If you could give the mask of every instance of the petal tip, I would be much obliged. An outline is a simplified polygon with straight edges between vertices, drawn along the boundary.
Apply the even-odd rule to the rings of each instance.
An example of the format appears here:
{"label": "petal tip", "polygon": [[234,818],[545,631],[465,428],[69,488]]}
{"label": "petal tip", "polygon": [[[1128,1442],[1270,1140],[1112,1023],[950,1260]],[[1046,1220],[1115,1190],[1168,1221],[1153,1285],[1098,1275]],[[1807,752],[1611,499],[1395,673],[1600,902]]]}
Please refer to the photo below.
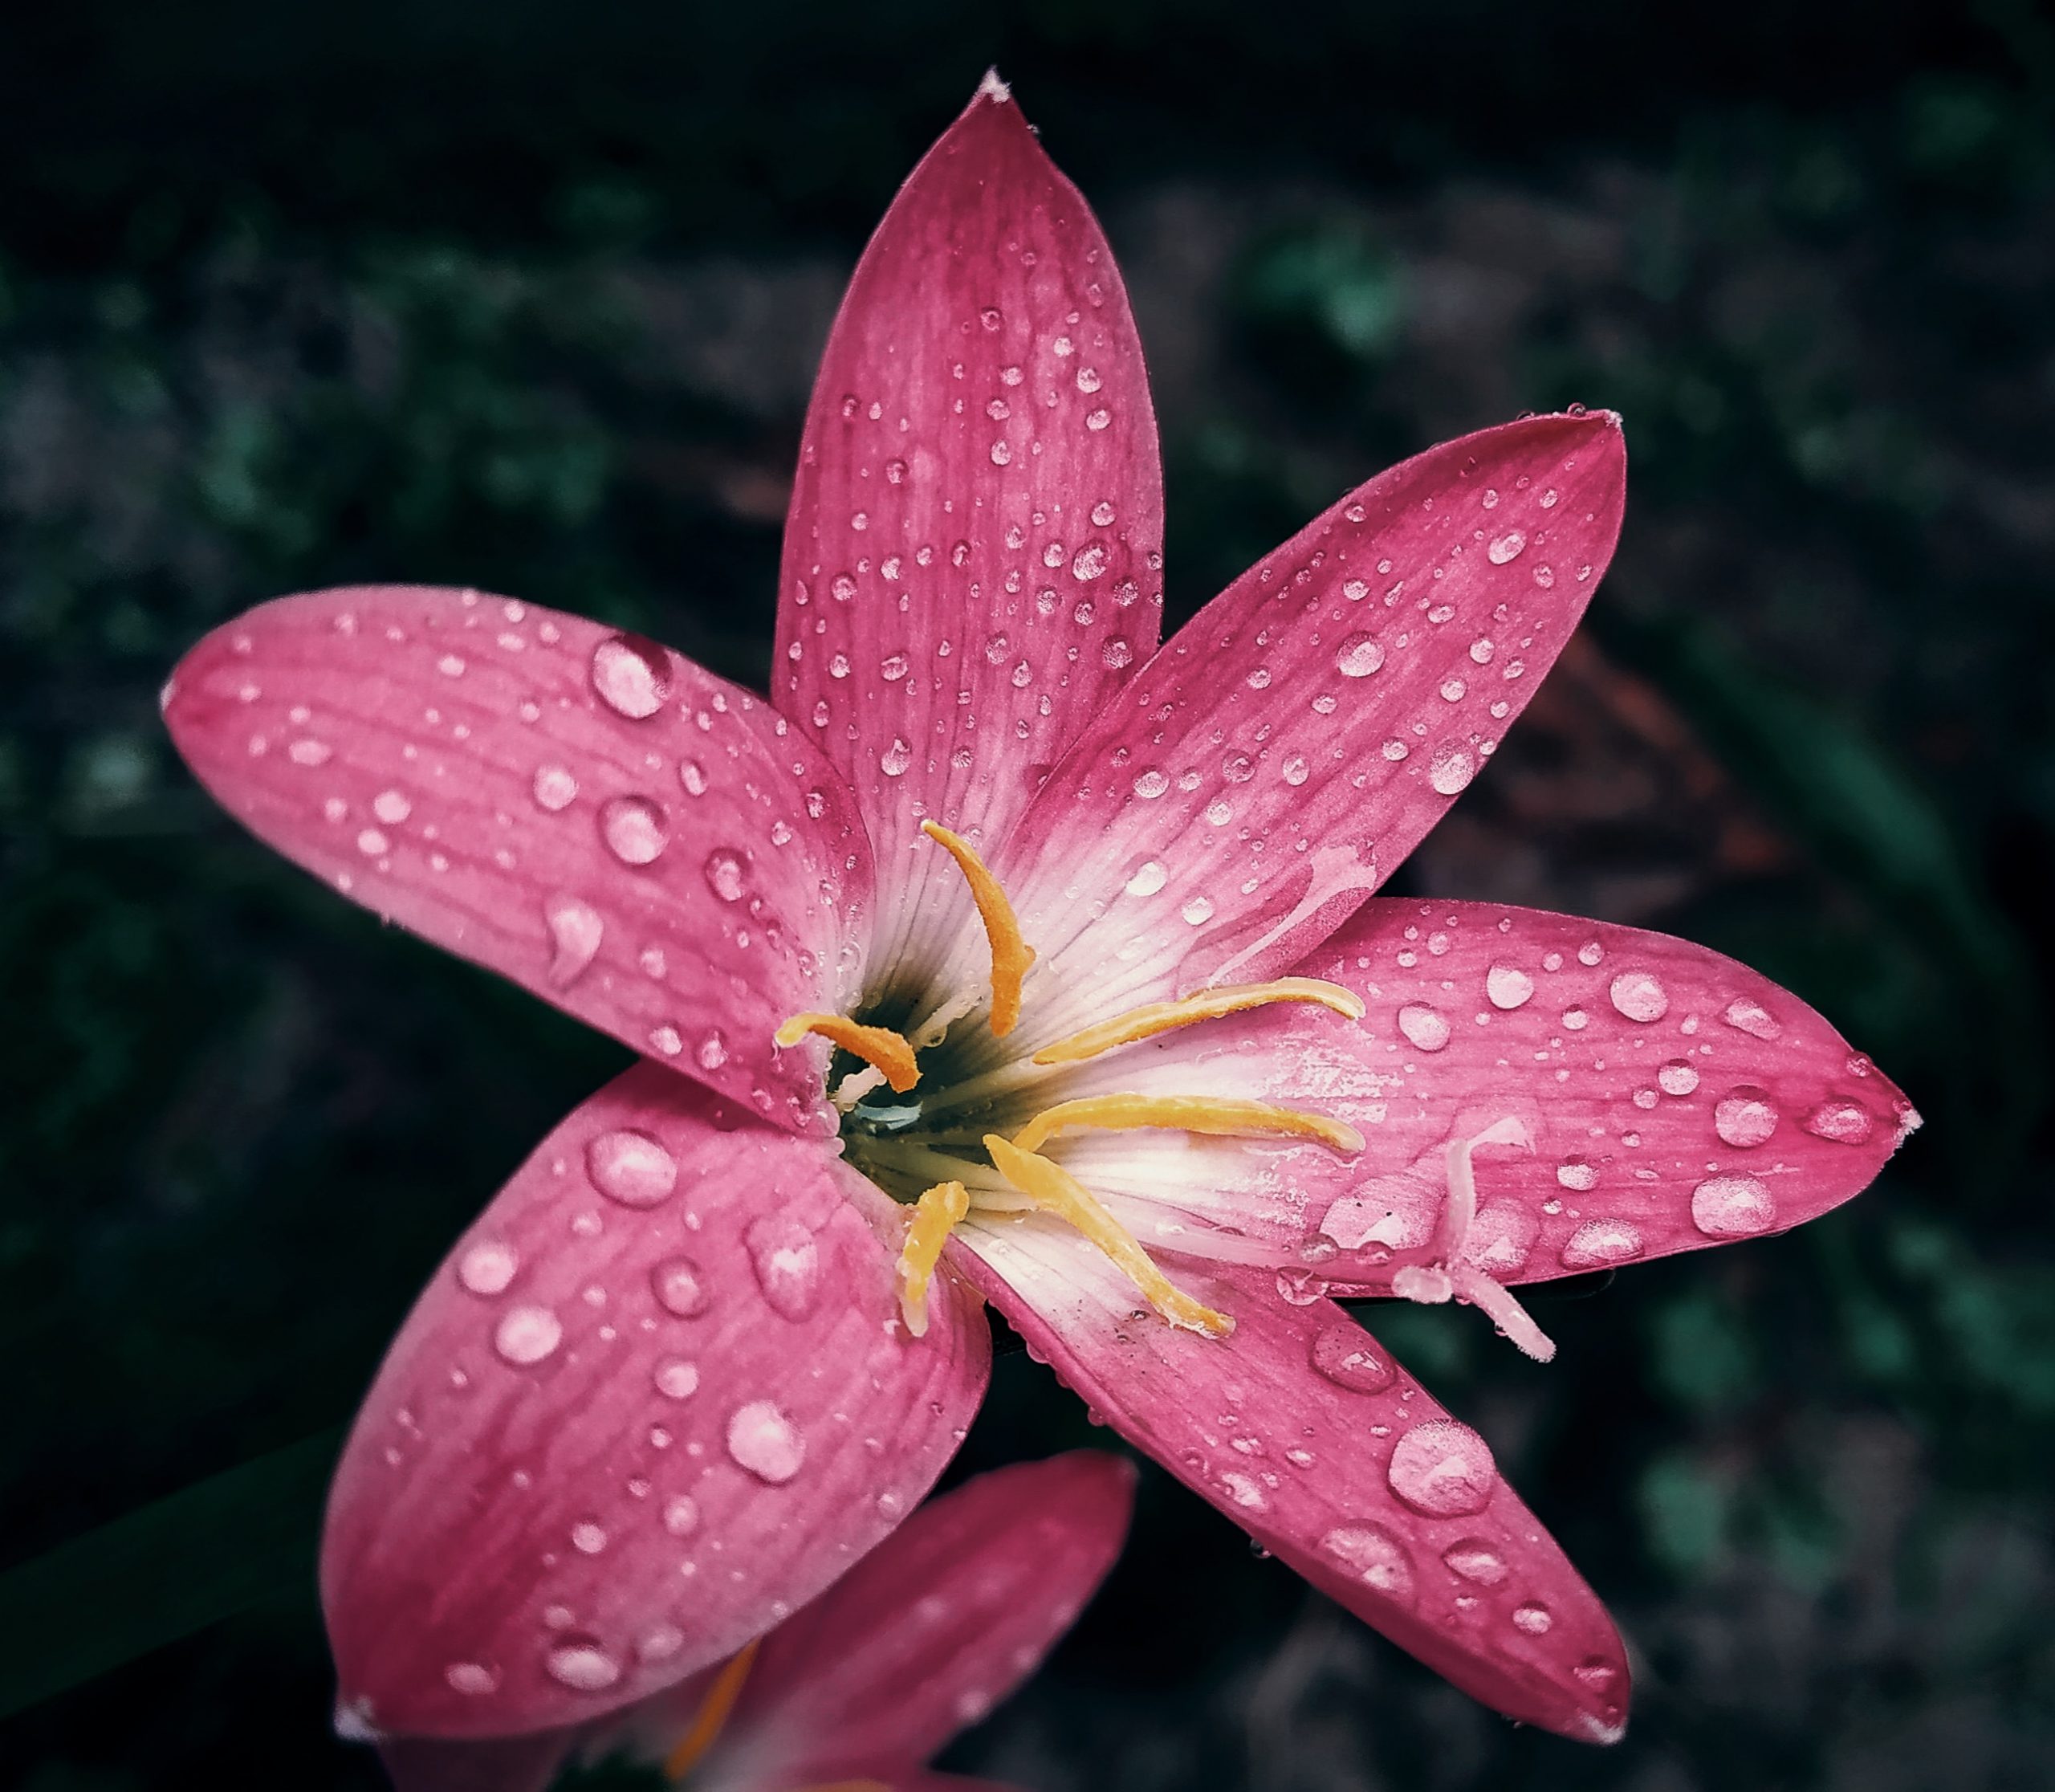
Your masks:
{"label": "petal tip", "polygon": [[995,65],[986,71],[973,97],[973,106],[982,101],[988,100],[999,104],[1011,103],[1012,96],[1010,84],[1002,79]]}

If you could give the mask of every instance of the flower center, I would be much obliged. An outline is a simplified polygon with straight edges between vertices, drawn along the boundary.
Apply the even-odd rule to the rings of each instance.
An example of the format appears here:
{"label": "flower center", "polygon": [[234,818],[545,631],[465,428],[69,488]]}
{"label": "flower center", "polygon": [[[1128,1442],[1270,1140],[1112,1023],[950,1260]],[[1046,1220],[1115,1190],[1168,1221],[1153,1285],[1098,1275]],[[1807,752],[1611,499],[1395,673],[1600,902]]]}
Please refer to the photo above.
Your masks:
{"label": "flower center", "polygon": [[829,1098],[844,1114],[843,1138],[853,1163],[912,1212],[898,1266],[902,1314],[911,1333],[926,1333],[927,1294],[942,1250],[955,1228],[973,1216],[992,1224],[1039,1212],[1060,1218],[1109,1259],[1168,1323],[1218,1338],[1233,1330],[1233,1320],[1177,1288],[1105,1205],[1045,1149],[1066,1132],[1163,1129],[1220,1138],[1306,1139],[1348,1156],[1363,1149],[1356,1129],[1328,1115],[1250,1100],[1196,1095],[1098,1092],[1048,1102],[1042,1085],[1072,1067],[1146,1039],[1271,1004],[1312,1004],[1359,1020],[1364,1004],[1345,988],[1306,977],[1219,987],[1121,1012],[1060,1040],[962,1078],[950,1076],[950,1030],[983,1004],[990,1037],[1003,1040],[1019,1024],[1036,959],[1004,890],[962,837],[930,821],[922,831],[950,856],[964,876],[990,947],[989,992],[971,988],[883,1025],[879,1018],[809,1012],[792,1016],[774,1036],[781,1048],[816,1035],[836,1047]]}

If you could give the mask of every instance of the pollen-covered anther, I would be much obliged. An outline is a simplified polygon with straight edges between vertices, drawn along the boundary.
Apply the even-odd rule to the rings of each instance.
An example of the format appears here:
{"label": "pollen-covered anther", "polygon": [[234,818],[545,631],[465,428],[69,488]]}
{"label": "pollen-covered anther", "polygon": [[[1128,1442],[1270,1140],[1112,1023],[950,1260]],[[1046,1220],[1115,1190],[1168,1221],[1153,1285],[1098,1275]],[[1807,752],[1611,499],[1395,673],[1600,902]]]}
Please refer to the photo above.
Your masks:
{"label": "pollen-covered anther", "polygon": [[754,1664],[761,1639],[750,1642],[724,1664],[711,1683],[684,1735],[666,1756],[662,1765],[665,1778],[674,1784],[682,1783],[718,1739],[740,1696]]}
{"label": "pollen-covered anther", "polygon": [[791,1049],[810,1034],[823,1037],[880,1071],[893,1091],[902,1094],[915,1087],[920,1077],[914,1047],[905,1038],[892,1029],[861,1024],[845,1016],[806,1012],[790,1017],[778,1028],[773,1039],[779,1048]]}
{"label": "pollen-covered anther", "polygon": [[1434,1243],[1434,1257],[1427,1264],[1404,1265],[1394,1273],[1390,1288],[1394,1296],[1424,1304],[1440,1304],[1459,1298],[1482,1309],[1515,1346],[1536,1361],[1548,1362],[1557,1349],[1508,1288],[1465,1259],[1469,1236],[1478,1210],[1473,1153],[1481,1145],[1507,1145],[1532,1151],[1532,1138],[1525,1126],[1517,1118],[1506,1118],[1469,1137],[1451,1141],[1446,1151],[1447,1190]]}
{"label": "pollen-covered anther", "polygon": [[994,1037],[1004,1037],[1016,1026],[1021,1012],[1023,984],[1037,955],[1022,935],[1016,915],[1001,886],[974,849],[959,836],[930,820],[922,823],[922,831],[950,854],[967,882],[990,946],[991,1000],[988,1021]]}
{"label": "pollen-covered anther", "polygon": [[1267,983],[1217,986],[1175,1000],[1144,1004],[1040,1049],[1033,1056],[1035,1064],[1047,1065],[1085,1061],[1116,1048],[1177,1028],[1253,1008],[1280,1004],[1311,1004],[1323,1006],[1353,1021],[1362,1019],[1365,1004],[1346,988],[1321,979],[1290,976]]}
{"label": "pollen-covered anther", "polygon": [[909,1333],[916,1337],[924,1336],[928,1328],[927,1297],[934,1273],[949,1236],[970,1211],[970,1197],[963,1183],[952,1179],[927,1188],[915,1203],[897,1265],[901,1314]]}
{"label": "pollen-covered anther", "polygon": [[1217,1338],[1232,1331],[1235,1322],[1174,1286],[1140,1244],[1074,1177],[1052,1159],[1024,1151],[996,1134],[986,1135],[983,1142],[1000,1175],[1040,1209],[1064,1220],[1113,1262],[1163,1318],[1173,1326]]}
{"label": "pollen-covered anther", "polygon": [[1214,1136],[1243,1138],[1281,1137],[1313,1139],[1346,1156],[1361,1152],[1364,1143],[1361,1134],[1347,1123],[1322,1114],[1250,1100],[1186,1095],[1156,1097],[1130,1094],[1113,1094],[1062,1102],[1036,1115],[1015,1134],[1013,1143],[1022,1151],[1039,1152],[1045,1143],[1064,1131],[1085,1129],[1110,1130],[1170,1129]]}

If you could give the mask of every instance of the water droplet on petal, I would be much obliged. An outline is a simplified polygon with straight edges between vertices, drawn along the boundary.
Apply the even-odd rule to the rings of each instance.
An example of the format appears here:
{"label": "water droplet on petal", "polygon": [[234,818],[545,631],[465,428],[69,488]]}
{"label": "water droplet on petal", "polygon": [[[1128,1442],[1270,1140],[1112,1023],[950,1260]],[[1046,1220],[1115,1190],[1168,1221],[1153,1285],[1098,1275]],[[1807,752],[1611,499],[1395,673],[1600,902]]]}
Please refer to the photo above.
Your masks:
{"label": "water droplet on petal", "polygon": [[553,764],[539,767],[534,776],[532,791],[535,801],[539,807],[551,813],[560,812],[576,800],[580,788],[577,779],[566,767]]}
{"label": "water droplet on petal", "polygon": [[665,1531],[673,1537],[681,1537],[690,1534],[697,1529],[700,1517],[698,1504],[688,1495],[677,1495],[666,1501],[662,1511],[662,1520]]}
{"label": "water droplet on petal", "polygon": [[528,1366],[542,1361],[554,1353],[562,1341],[562,1325],[554,1312],[540,1305],[523,1305],[510,1309],[499,1322],[494,1335],[494,1347],[499,1356],[511,1365]]}
{"label": "water droplet on petal", "polygon": [[614,856],[627,865],[639,866],[651,863],[663,852],[668,839],[665,813],[657,804],[640,796],[621,796],[610,800],[601,809],[600,821],[602,838]]}
{"label": "water droplet on petal", "polygon": [[637,1129],[616,1129],[598,1134],[587,1145],[586,1163],[590,1180],[600,1192],[625,1206],[640,1208],[652,1208],[669,1197],[677,1185],[678,1166],[670,1151],[650,1134]]}
{"label": "water droplet on petal", "polygon": [[1725,1023],[1752,1037],[1768,1042],[1780,1037],[1781,1025],[1760,1004],[1750,998],[1742,997],[1733,1000],[1721,1015]]}
{"label": "water droplet on petal", "polygon": [[1427,1053],[1438,1052],[1447,1045],[1451,1032],[1449,1022],[1438,1011],[1424,1004],[1410,1004],[1400,1008],[1397,1021],[1401,1032],[1416,1049]]}
{"label": "water droplet on petal", "polygon": [[1491,540],[1487,548],[1487,559],[1495,566],[1509,563],[1520,553],[1527,544],[1527,537],[1523,531],[1514,530]]}
{"label": "water droplet on petal", "polygon": [[590,1520],[575,1524],[571,1533],[571,1540],[574,1548],[582,1554],[592,1555],[603,1552],[608,1540],[604,1527]]}
{"label": "water droplet on petal", "polygon": [[1320,1537],[1318,1548],[1344,1565],[1355,1576],[1373,1590],[1394,1600],[1410,1601],[1414,1590],[1411,1561],[1403,1546],[1383,1527],[1368,1524],[1351,1524],[1333,1528]]}
{"label": "water droplet on petal", "polygon": [[1667,1012],[1670,1004],[1668,993],[1657,976],[1644,970],[1628,970],[1618,974],[1611,982],[1609,993],[1614,1008],[1628,1020],[1643,1024],[1656,1021]]}
{"label": "water droplet on petal", "polygon": [[1756,1236],[1772,1228],[1776,1220],[1775,1202],[1765,1184],[1755,1177],[1740,1173],[1710,1176],[1696,1185],[1691,1196],[1691,1218],[1695,1227],[1710,1237],[1733,1238]]}
{"label": "water droplet on petal", "polygon": [[604,922],[599,912],[582,899],[564,892],[547,897],[544,904],[544,917],[554,951],[548,974],[551,983],[560,988],[571,984],[588,967],[600,949],[604,933]]}
{"label": "water droplet on petal", "polygon": [[1867,1141],[1874,1128],[1874,1118],[1868,1110],[1855,1102],[1841,1099],[1828,1099],[1814,1108],[1804,1122],[1805,1130],[1814,1136],[1837,1142],[1857,1145]]}
{"label": "water droplet on petal", "polygon": [[670,662],[663,647],[642,637],[622,633],[601,641],[594,650],[591,664],[591,679],[595,691],[610,708],[628,719],[643,719],[656,713],[669,694]]}
{"label": "water droplet on petal", "polygon": [[1335,1322],[1316,1332],[1310,1347],[1310,1362],[1315,1370],[1330,1383],[1357,1393],[1377,1393],[1390,1386],[1395,1376],[1393,1365],[1368,1334],[1354,1324]]}
{"label": "water droplet on petal", "polygon": [[1501,1554],[1489,1543],[1480,1538],[1464,1538],[1445,1549],[1442,1557],[1444,1564],[1461,1578],[1479,1585],[1497,1586],[1508,1577],[1509,1570]]}
{"label": "water droplet on petal", "polygon": [[1437,748],[1430,762],[1429,782],[1435,792],[1444,796],[1454,796],[1464,790],[1475,775],[1476,764],[1468,748],[1452,742]]}
{"label": "water droplet on petal", "polygon": [[1128,879],[1124,887],[1128,894],[1138,896],[1152,895],[1164,887],[1168,878],[1167,868],[1159,861],[1152,859],[1144,861]]}
{"label": "water droplet on petal", "polygon": [[621,1664],[593,1639],[580,1637],[561,1639],[546,1655],[545,1664],[547,1673],[561,1684],[577,1691],[596,1692],[608,1690],[620,1680],[621,1671]]}
{"label": "water droplet on petal", "polygon": [[720,900],[728,902],[739,902],[744,892],[744,869],[741,856],[733,850],[722,849],[711,853],[704,862],[703,874],[708,886]]}
{"label": "water droplet on petal", "polygon": [[1586,1192],[1596,1186],[1598,1178],[1598,1170],[1588,1159],[1580,1155],[1573,1155],[1563,1159],[1558,1166],[1556,1173],[1557,1180],[1561,1186],[1577,1192]]}
{"label": "water droplet on petal", "polygon": [[1574,1269],[1597,1269],[1638,1256],[1645,1245],[1640,1230],[1626,1221],[1600,1218],[1583,1223],[1571,1236],[1562,1248],[1560,1259],[1565,1267]]}
{"label": "water droplet on petal", "polygon": [[730,1416],[726,1430],[726,1447],[730,1456],[739,1466],[767,1483],[780,1485],[796,1476],[804,1460],[805,1443],[796,1428],[775,1403],[764,1399],[744,1404]]}
{"label": "water droplet on petal", "polygon": [[396,826],[405,822],[412,813],[412,804],[409,798],[400,791],[389,789],[380,792],[373,799],[372,807],[374,816],[381,822]]}
{"label": "water droplet on petal", "polygon": [[682,1400],[691,1396],[697,1390],[700,1379],[698,1369],[694,1362],[682,1358],[672,1358],[658,1363],[654,1373],[654,1383],[660,1393],[672,1400]]}
{"label": "water droplet on petal", "polygon": [[659,1302],[670,1313],[681,1318],[692,1318],[705,1311],[711,1298],[698,1264],[689,1258],[678,1256],[658,1263],[651,1272],[652,1287]]}
{"label": "water droplet on petal", "polygon": [[1509,1012],[1524,1004],[1533,995],[1534,985],[1531,975],[1519,967],[1495,963],[1487,970],[1486,985],[1487,998],[1495,1008]]}
{"label": "water droplet on petal", "polygon": [[1767,1092],[1750,1085],[1739,1085],[1727,1092],[1715,1105],[1714,1116],[1715,1130],[1723,1142],[1737,1148],[1752,1148],[1763,1144],[1775,1133],[1780,1116]]}
{"label": "water droplet on petal", "polygon": [[702,765],[697,760],[687,759],[680,761],[678,771],[681,784],[688,794],[696,796],[703,795],[709,787],[708,776]]}
{"label": "water droplet on petal", "polygon": [[1675,1059],[1665,1063],[1658,1072],[1657,1081],[1663,1093],[1670,1096],[1681,1098],[1692,1094],[1699,1085],[1700,1076],[1697,1068],[1684,1059]]}
{"label": "water droplet on petal", "polygon": [[498,1240],[482,1240],[469,1247],[458,1261],[457,1273],[460,1284],[469,1292],[484,1297],[497,1297],[510,1285],[519,1266],[519,1255],[511,1245]]}
{"label": "water droplet on petal", "polygon": [[1429,1516],[1445,1517],[1470,1515],[1484,1509],[1498,1480],[1495,1462],[1484,1439],[1469,1427],[1453,1419],[1434,1419],[1415,1424],[1398,1441],[1388,1464],[1387,1478],[1393,1490],[1406,1504]]}
{"label": "water droplet on petal", "polygon": [[1511,1620],[1516,1628],[1528,1635],[1540,1636],[1552,1627],[1552,1615],[1546,1607],[1537,1603],[1522,1604],[1511,1613]]}
{"label": "water droplet on petal", "polygon": [[445,1681],[455,1692],[470,1696],[489,1695],[497,1691],[501,1677],[496,1671],[480,1664],[470,1662],[450,1663],[445,1669]]}
{"label": "water droplet on petal", "polygon": [[1358,632],[1346,637],[1337,650],[1335,666],[1342,676],[1358,679],[1369,675],[1381,668],[1385,660],[1385,651],[1377,639],[1370,634]]}
{"label": "water droplet on petal", "polygon": [[773,1213],[758,1216],[745,1229],[744,1240],[757,1280],[770,1306],[783,1318],[798,1322],[809,1318],[817,1307],[822,1280],[820,1245],[812,1232],[792,1215]]}

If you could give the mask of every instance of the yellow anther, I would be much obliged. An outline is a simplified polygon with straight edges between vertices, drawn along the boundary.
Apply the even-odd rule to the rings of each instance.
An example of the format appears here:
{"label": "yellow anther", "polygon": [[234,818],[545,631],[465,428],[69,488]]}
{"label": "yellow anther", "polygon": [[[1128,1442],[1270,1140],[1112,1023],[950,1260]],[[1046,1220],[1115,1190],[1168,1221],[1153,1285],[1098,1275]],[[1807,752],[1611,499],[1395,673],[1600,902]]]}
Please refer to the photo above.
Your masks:
{"label": "yellow anther", "polygon": [[962,1182],[950,1179],[927,1188],[915,1204],[897,1264],[901,1309],[908,1331],[916,1337],[924,1336],[927,1329],[927,1294],[935,1268],[950,1232],[970,1211],[968,1191]]}
{"label": "yellow anther", "polygon": [[1365,1141],[1354,1127],[1325,1115],[1247,1100],[1184,1095],[1156,1097],[1131,1094],[1113,1094],[1060,1102],[1036,1116],[1014,1136],[1013,1144],[1022,1151],[1038,1152],[1048,1140],[1064,1130],[1086,1128],[1121,1130],[1148,1128],[1170,1129],[1226,1137],[1287,1136],[1316,1139],[1345,1155],[1361,1152]]}
{"label": "yellow anther", "polygon": [[760,1646],[760,1638],[747,1644],[721,1668],[708,1689],[685,1735],[664,1759],[663,1773],[672,1783],[681,1782],[718,1740],[739,1700]]}
{"label": "yellow anther", "polygon": [[922,831],[950,854],[966,880],[988,939],[991,956],[991,1002],[989,1023],[993,1036],[1003,1037],[1012,1030],[1020,1016],[1022,984],[1037,955],[1023,938],[1015,914],[1002,887],[972,847],[957,834],[931,821],[922,822]]}
{"label": "yellow anther", "polygon": [[914,1048],[901,1035],[889,1028],[860,1024],[845,1016],[807,1012],[790,1017],[777,1030],[773,1038],[779,1047],[790,1049],[811,1033],[822,1037],[880,1070],[894,1093],[904,1093],[914,1088],[920,1078]]}
{"label": "yellow anther", "polygon": [[1288,976],[1268,983],[1221,986],[1203,990],[1181,1000],[1143,1005],[1044,1047],[1033,1055],[1033,1063],[1045,1065],[1084,1061],[1111,1049],[1170,1030],[1251,1008],[1276,1004],[1319,1004],[1351,1020],[1361,1020],[1365,1010],[1362,1001],[1344,987],[1320,979]]}
{"label": "yellow anther", "polygon": [[1162,1317],[1174,1326],[1215,1337],[1223,1336],[1233,1330],[1234,1320],[1209,1308],[1173,1285],[1138,1244],[1076,1179],[1053,1161],[1019,1148],[998,1134],[986,1134],[983,1142],[1001,1176],[1041,1209],[1065,1221],[1114,1263]]}

